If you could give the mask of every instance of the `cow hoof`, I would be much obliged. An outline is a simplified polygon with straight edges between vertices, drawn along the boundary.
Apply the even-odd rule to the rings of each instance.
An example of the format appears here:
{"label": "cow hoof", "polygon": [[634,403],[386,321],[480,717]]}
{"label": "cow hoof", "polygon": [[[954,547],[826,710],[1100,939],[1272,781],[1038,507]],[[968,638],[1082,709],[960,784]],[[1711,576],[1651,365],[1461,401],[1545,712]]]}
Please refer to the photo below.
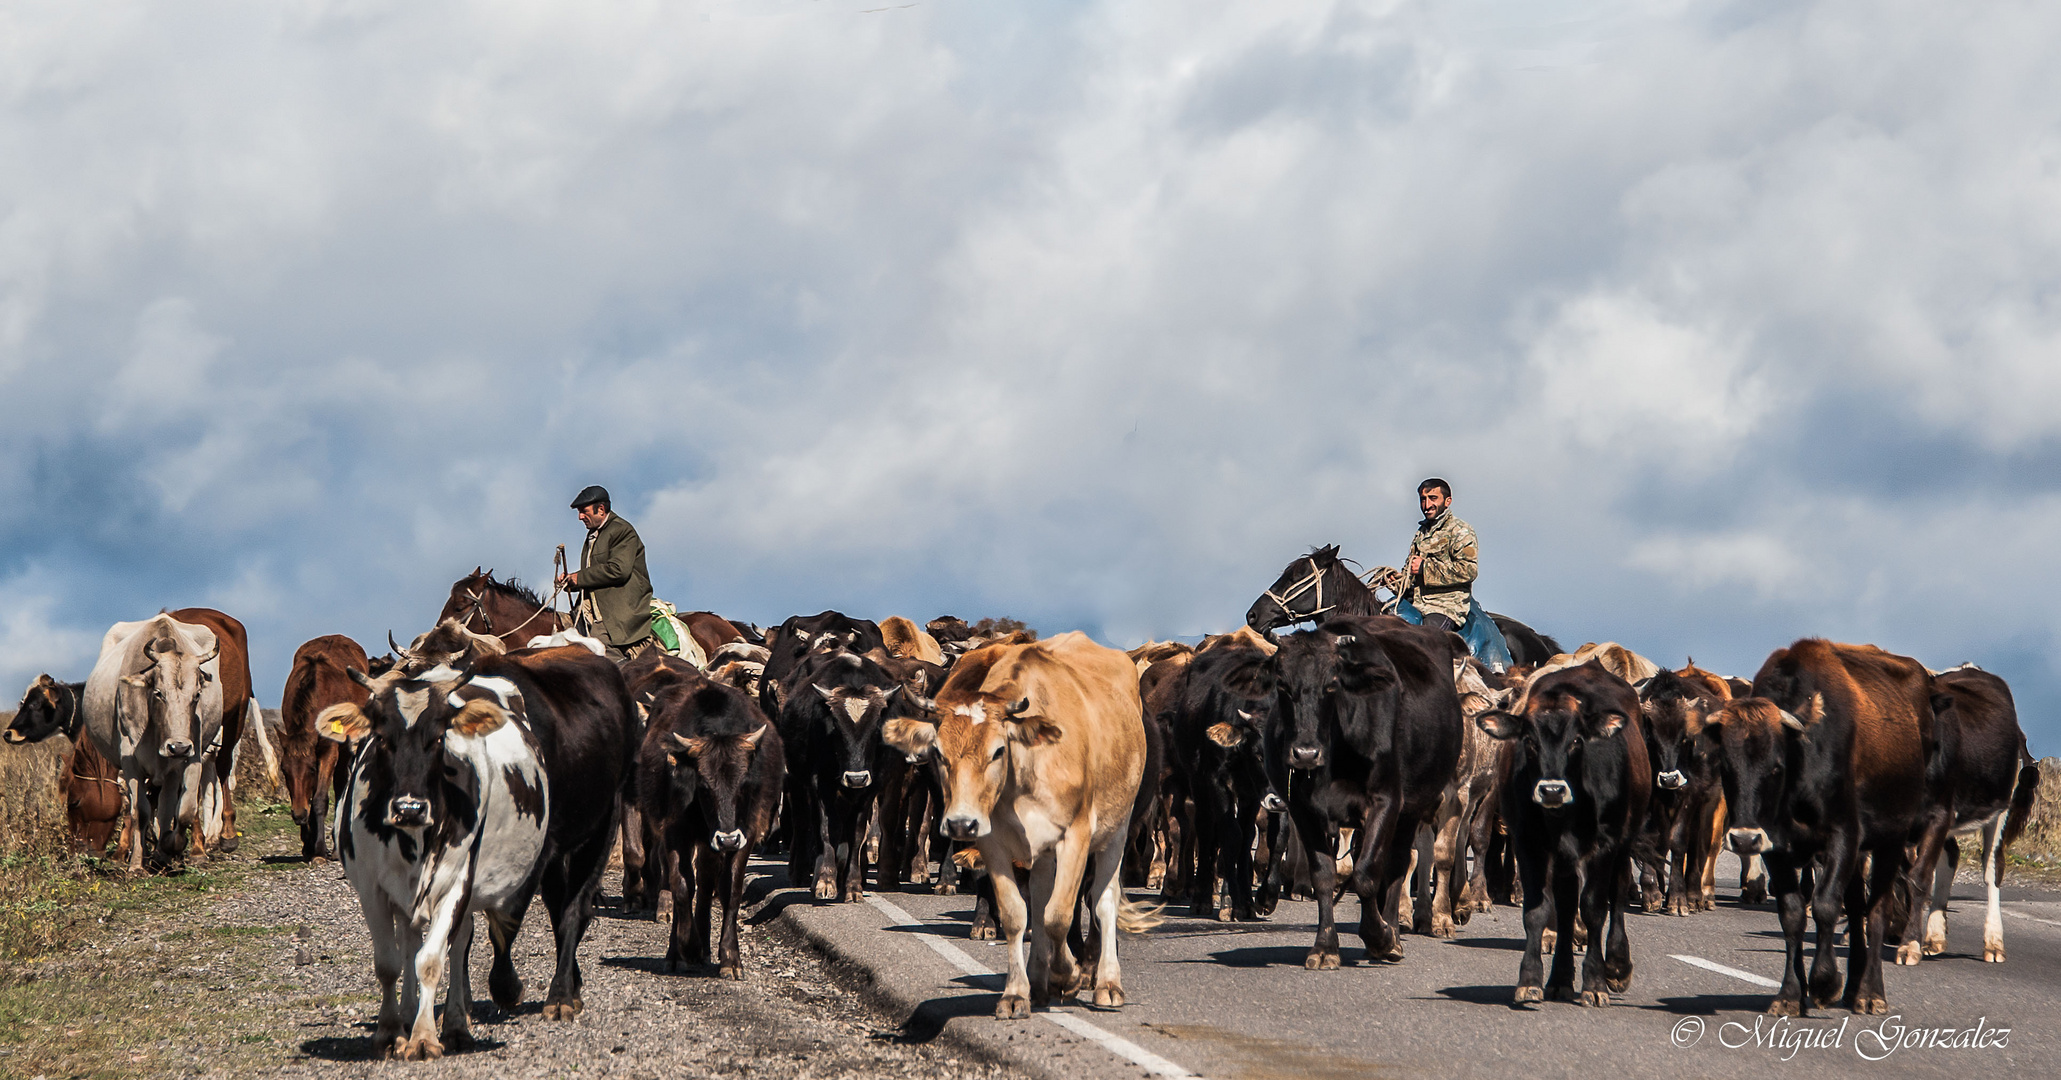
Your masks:
{"label": "cow hoof", "polygon": [[1611,1003],[1611,998],[1609,993],[1605,991],[1583,991],[1575,998],[1575,1004],[1585,1007],[1608,1007]]}
{"label": "cow hoof", "polygon": [[444,1051],[456,1053],[468,1051],[474,1049],[475,1043],[468,1031],[456,1030],[447,1030],[440,1033],[439,1037]]}
{"label": "cow hoof", "polygon": [[1768,895],[1764,882],[1755,881],[1749,883],[1741,889],[1740,904],[1758,904],[1767,903]]}
{"label": "cow hoof", "polygon": [[330,860],[324,855],[318,853],[308,857],[308,862],[314,866],[321,866],[326,864]]}
{"label": "cow hoof", "polygon": [[956,885],[940,881],[933,886],[933,895],[942,896],[953,896],[960,895]]}
{"label": "cow hoof", "polygon": [[1442,916],[1437,916],[1432,919],[1429,936],[1437,938],[1451,938],[1455,936],[1455,919]]}
{"label": "cow hoof", "polygon": [[1886,1001],[1883,997],[1858,997],[1853,1004],[1852,1011],[1857,1014],[1864,1015],[1875,1015],[1886,1014],[1890,1011]]}
{"label": "cow hoof", "polygon": [[998,934],[996,927],[987,925],[975,925],[970,932],[970,939],[975,940],[983,940],[988,941],[997,940]]}
{"label": "cow hoof", "polygon": [[673,921],[673,914],[671,910],[658,910],[653,913],[654,922],[663,925],[670,925]]}
{"label": "cow hoof", "polygon": [[741,964],[720,966],[717,973],[720,978],[742,981],[744,975]]}
{"label": "cow hoof", "polygon": [[820,900],[833,900],[837,898],[838,891],[834,883],[826,882],[817,882],[812,890],[814,898]]}
{"label": "cow hoof", "polygon": [[1804,1011],[1799,1000],[1783,998],[1776,998],[1769,1006],[1766,1011],[1767,1015],[1776,1016],[1800,1017],[1804,1015]]}
{"label": "cow hoof", "polygon": [[843,897],[843,902],[854,903],[863,903],[865,893],[860,889],[855,888],[846,892]]}
{"label": "cow hoof", "polygon": [[690,972],[692,966],[687,961],[674,957],[668,957],[662,963],[662,972],[666,974],[686,974]]}
{"label": "cow hoof", "polygon": [[1216,909],[1213,914],[1214,920],[1225,923],[1236,921],[1234,913],[1229,906],[1223,906]]}
{"label": "cow hoof", "polygon": [[513,962],[497,961],[490,972],[489,981],[490,995],[495,1004],[504,1010],[512,1011],[521,1003],[523,992],[523,981],[516,973]]}
{"label": "cow hoof", "polygon": [[2002,963],[2006,961],[2005,946],[2000,942],[1986,943],[1984,953],[1984,961],[1988,963]]}
{"label": "cow hoof", "polygon": [[1121,1008],[1125,1003],[1125,997],[1124,992],[1120,986],[1106,986],[1097,988],[1094,995],[1094,1004],[1099,1008]]}
{"label": "cow hoof", "polygon": [[1518,986],[1514,992],[1514,1004],[1525,1004],[1538,1003],[1544,1001],[1544,993],[1541,987],[1535,986]]}
{"label": "cow hoof", "polygon": [[1337,970],[1341,966],[1340,954],[1335,951],[1328,951],[1320,948],[1311,950],[1306,957],[1305,965],[1307,970]]}
{"label": "cow hoof", "polygon": [[225,854],[235,852],[240,845],[240,839],[235,836],[228,836],[220,839],[215,846],[215,850]]}
{"label": "cow hoof", "polygon": [[1895,961],[1898,965],[1907,966],[1914,966],[1920,963],[1921,955],[1921,948],[1919,943],[1915,941],[1907,941],[1898,946]]}
{"label": "cow hoof", "polygon": [[1031,1014],[1029,1001],[1022,996],[1004,994],[999,1002],[995,1014],[995,1019],[1004,1020],[1028,1018]]}
{"label": "cow hoof", "polygon": [[544,1019],[558,1021],[573,1021],[583,1009],[583,1003],[576,999],[570,1002],[545,1003],[542,1012]]}
{"label": "cow hoof", "polygon": [[1557,1002],[1576,1002],[1576,994],[1572,985],[1556,985],[1548,988],[1546,994],[1546,1000]]}
{"label": "cow hoof", "polygon": [[407,1040],[399,1044],[397,1056],[404,1060],[437,1060],[443,1056],[444,1048],[436,1038],[427,1036],[420,1039]]}
{"label": "cow hoof", "polygon": [[1926,956],[1933,956],[1942,954],[1945,950],[1947,941],[1942,937],[1935,937],[1927,936],[1922,943],[1922,953]]}
{"label": "cow hoof", "polygon": [[1627,971],[1620,974],[1606,974],[1604,981],[1605,988],[1612,993],[1624,993],[1628,988],[1631,982],[1631,973]]}

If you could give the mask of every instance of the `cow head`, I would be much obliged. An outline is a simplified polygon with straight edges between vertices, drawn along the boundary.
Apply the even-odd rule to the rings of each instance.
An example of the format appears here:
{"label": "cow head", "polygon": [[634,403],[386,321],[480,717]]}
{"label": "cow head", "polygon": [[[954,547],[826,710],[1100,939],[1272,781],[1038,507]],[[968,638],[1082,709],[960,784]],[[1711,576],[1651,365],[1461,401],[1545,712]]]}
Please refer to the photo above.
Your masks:
{"label": "cow head", "polygon": [[1377,642],[1363,637],[1350,622],[1332,622],[1314,630],[1291,634],[1261,669],[1249,678],[1233,680],[1233,691],[1256,695],[1270,690],[1272,709],[1268,739],[1271,751],[1292,771],[1312,771],[1331,764],[1338,749],[1341,725],[1371,709],[1392,708],[1400,691],[1400,677],[1391,659]]}
{"label": "cow head", "polygon": [[71,734],[75,729],[79,714],[77,691],[43,673],[28,687],[4,736],[8,743],[34,743],[58,734]]}
{"label": "cow head", "polygon": [[1062,736],[1058,726],[1036,712],[1030,700],[1007,683],[995,692],[950,690],[933,703],[939,721],[934,725],[921,719],[895,718],[883,726],[884,741],[916,760],[931,759],[939,777],[944,804],[939,832],[952,839],[973,840],[992,832],[992,810],[1014,785],[1017,777],[1033,767],[1035,748],[1057,741]]}
{"label": "cow head", "polygon": [[1766,853],[1777,845],[1778,825],[1786,819],[1792,788],[1802,768],[1801,744],[1824,716],[1823,696],[1814,693],[1799,713],[1791,713],[1765,697],[1744,697],[1724,704],[1707,718],[1700,735],[1703,748],[1717,763],[1730,821],[1726,846],[1741,856]]}
{"label": "cow head", "polygon": [[1527,693],[1521,713],[1493,709],[1482,712],[1474,718],[1483,731],[1497,739],[1516,740],[1537,774],[1528,796],[1547,812],[1565,809],[1576,801],[1575,787],[1570,778],[1579,776],[1584,750],[1590,742],[1616,738],[1630,720],[1625,704],[1592,684],[1596,675],[1608,676],[1599,665],[1587,664],[1546,674]]}
{"label": "cow head", "polygon": [[408,648],[399,647],[389,632],[389,643],[397,659],[392,670],[402,676],[412,678],[424,676],[437,677],[439,668],[452,672],[471,665],[487,656],[505,653],[508,647],[499,638],[475,633],[455,618],[445,618],[429,631],[417,636]]}
{"label": "cow head", "polygon": [[891,711],[900,705],[904,688],[876,664],[847,652],[833,654],[804,672],[811,680],[808,688],[822,701],[819,725],[827,723],[827,730],[818,730],[818,738],[824,738],[842,767],[838,778],[845,789],[865,789],[875,784],[882,726]]}
{"label": "cow head", "polygon": [[[696,806],[710,827],[710,847],[725,853],[743,851],[751,839],[739,821],[740,792],[753,772],[756,756],[771,728],[753,714],[756,725],[741,733],[684,735],[676,731],[666,732],[663,745],[673,807]],[[735,713],[734,719],[745,719],[750,710],[734,689],[721,686],[705,686],[692,692],[684,706],[698,717],[725,717]]]}
{"label": "cow head", "polygon": [[216,677],[203,666],[216,658],[219,649],[200,655],[187,651],[169,631],[161,631],[144,645],[143,654],[147,666],[141,672],[122,676],[121,681],[129,692],[117,696],[126,704],[139,705],[146,711],[147,722],[141,729],[157,737],[151,745],[158,757],[168,761],[182,761],[194,758],[206,749],[201,743],[203,722],[202,709],[204,692]]}
{"label": "cow head", "polygon": [[352,668],[349,674],[372,692],[366,705],[336,704],[322,711],[315,722],[319,736],[341,742],[361,743],[355,779],[361,785],[360,814],[373,829],[413,832],[448,826],[462,833],[473,826],[480,781],[468,759],[469,741],[483,738],[504,726],[521,707],[521,694],[503,680],[472,680],[464,674],[438,683],[412,679],[375,680]]}
{"label": "cow head", "polygon": [[[1719,703],[1705,697],[1670,694],[1654,697],[1642,696],[1641,711],[1648,735],[1656,790],[1676,791],[1685,788],[1693,776],[1705,775],[1705,757],[1699,750],[1706,720]],[[1671,678],[1673,673],[1664,672],[1655,680]]]}

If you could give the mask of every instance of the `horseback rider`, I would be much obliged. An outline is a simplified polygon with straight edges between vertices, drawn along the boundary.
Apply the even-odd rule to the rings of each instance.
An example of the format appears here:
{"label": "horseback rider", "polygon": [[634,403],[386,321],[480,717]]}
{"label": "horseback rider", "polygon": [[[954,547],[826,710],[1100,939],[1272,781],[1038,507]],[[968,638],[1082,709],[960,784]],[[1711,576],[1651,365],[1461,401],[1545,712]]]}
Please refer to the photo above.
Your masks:
{"label": "horseback rider", "polygon": [[1424,625],[1458,632],[1468,620],[1472,598],[1472,584],[1478,575],[1477,539],[1471,527],[1452,513],[1452,492],[1446,480],[1435,477],[1424,480],[1417,488],[1423,519],[1413,536],[1404,571],[1402,597],[1422,613]]}
{"label": "horseback rider", "polygon": [[604,641],[608,657],[621,663],[655,647],[651,627],[653,593],[646,564],[644,545],[631,524],[612,512],[609,492],[597,484],[584,488],[570,504],[587,530],[579,571],[557,576],[557,588],[582,593],[577,610],[582,621]]}

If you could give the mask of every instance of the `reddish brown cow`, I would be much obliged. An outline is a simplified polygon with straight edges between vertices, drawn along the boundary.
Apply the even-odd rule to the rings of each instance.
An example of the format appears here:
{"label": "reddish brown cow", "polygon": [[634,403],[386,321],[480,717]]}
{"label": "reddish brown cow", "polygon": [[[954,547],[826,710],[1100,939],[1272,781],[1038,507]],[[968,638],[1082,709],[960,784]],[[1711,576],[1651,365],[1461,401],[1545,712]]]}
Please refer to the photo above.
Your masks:
{"label": "reddish brown cow", "polygon": [[296,651],[281,697],[280,747],[282,771],[294,819],[301,829],[304,859],[331,858],[328,842],[328,800],[342,797],[347,771],[337,770],[344,745],[316,733],[315,717],[328,706],[345,703],[362,706],[369,701],[368,689],[348,676],[350,669],[364,673],[370,668],[366,651],[351,638],[341,635],[327,635],[307,641]]}

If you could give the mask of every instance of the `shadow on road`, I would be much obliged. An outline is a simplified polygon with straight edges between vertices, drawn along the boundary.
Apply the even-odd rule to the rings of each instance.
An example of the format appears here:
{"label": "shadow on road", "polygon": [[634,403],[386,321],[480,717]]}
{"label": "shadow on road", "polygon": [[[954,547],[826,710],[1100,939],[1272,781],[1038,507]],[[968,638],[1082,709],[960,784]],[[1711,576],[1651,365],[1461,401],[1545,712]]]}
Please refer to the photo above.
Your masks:
{"label": "shadow on road", "polygon": [[983,1017],[992,1016],[996,1007],[995,1001],[984,995],[962,995],[946,998],[933,998],[919,1004],[902,1026],[897,1042],[926,1044],[934,1041],[952,1019],[963,1017]]}

